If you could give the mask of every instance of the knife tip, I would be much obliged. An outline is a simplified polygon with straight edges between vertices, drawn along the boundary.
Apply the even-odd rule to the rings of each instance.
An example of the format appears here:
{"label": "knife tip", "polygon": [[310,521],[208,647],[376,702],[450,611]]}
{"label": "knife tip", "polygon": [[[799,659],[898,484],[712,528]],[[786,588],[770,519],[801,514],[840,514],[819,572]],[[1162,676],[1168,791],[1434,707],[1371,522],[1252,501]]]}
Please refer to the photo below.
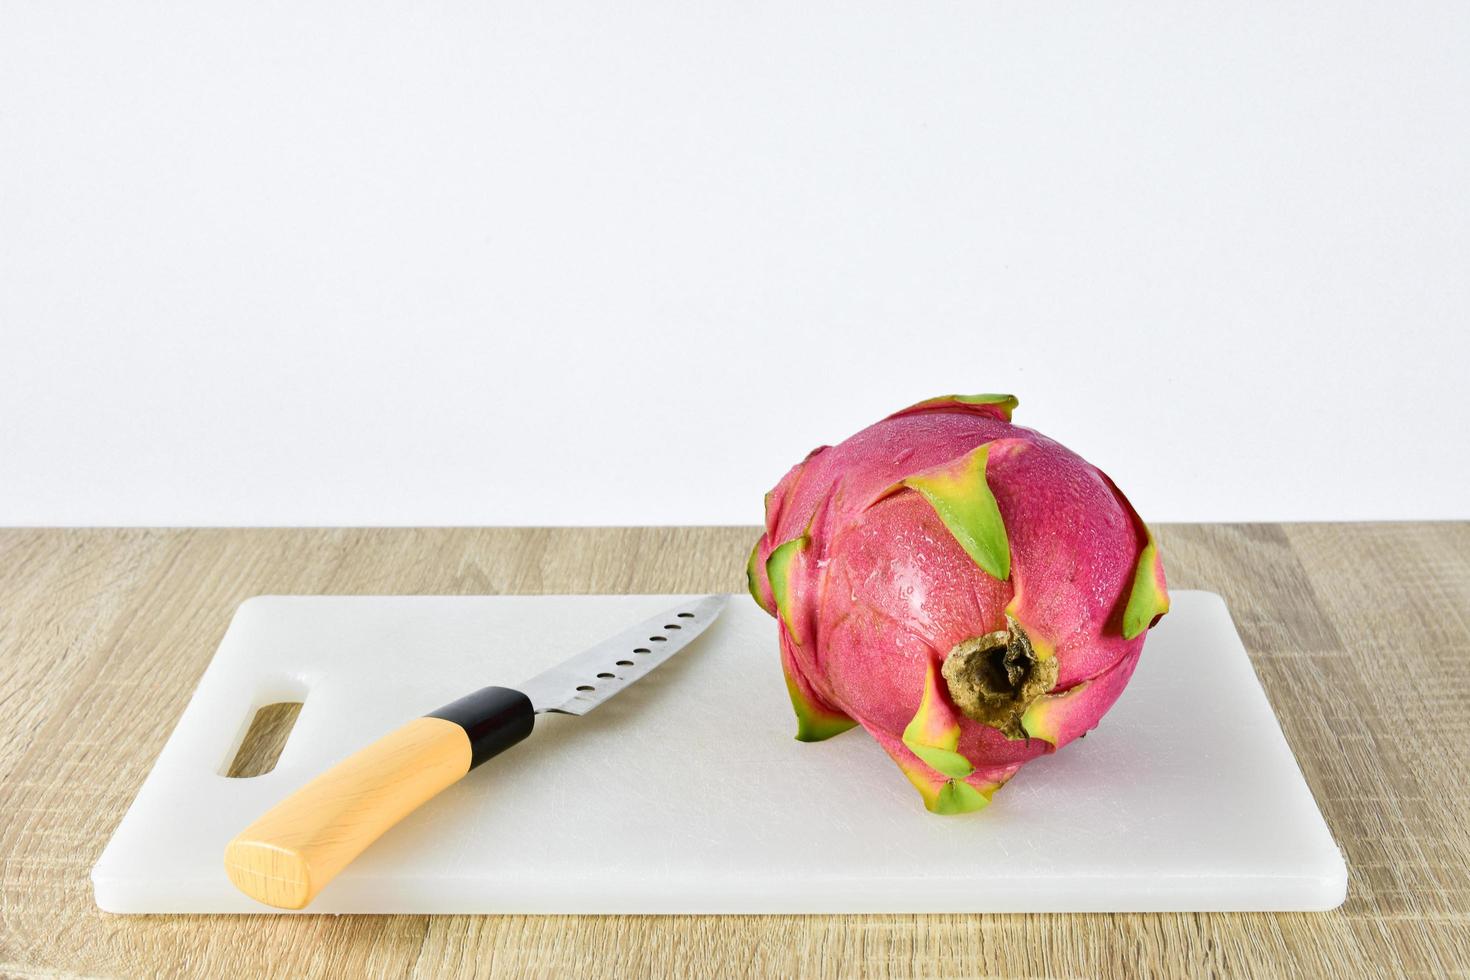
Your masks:
{"label": "knife tip", "polygon": [[728,603],[731,594],[725,593],[705,595],[698,603],[696,607],[701,609],[716,613],[722,611]]}

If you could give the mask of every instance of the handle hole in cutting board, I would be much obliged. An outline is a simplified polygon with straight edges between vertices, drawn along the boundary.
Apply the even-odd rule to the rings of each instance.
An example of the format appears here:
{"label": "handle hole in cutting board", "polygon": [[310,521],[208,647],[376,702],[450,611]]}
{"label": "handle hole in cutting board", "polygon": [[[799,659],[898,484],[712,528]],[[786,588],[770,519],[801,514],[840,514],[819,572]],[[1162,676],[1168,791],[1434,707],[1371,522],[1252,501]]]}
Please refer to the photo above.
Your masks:
{"label": "handle hole in cutting board", "polygon": [[251,778],[269,773],[274,769],[294,727],[302,707],[302,701],[268,703],[257,710],[241,743],[225,774],[229,778]]}

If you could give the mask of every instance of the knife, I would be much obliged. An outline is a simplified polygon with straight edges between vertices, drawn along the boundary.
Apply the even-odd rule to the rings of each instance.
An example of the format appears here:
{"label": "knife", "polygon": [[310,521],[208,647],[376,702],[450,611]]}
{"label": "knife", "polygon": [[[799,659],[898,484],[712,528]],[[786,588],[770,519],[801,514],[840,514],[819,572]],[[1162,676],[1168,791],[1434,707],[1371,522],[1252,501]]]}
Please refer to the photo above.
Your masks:
{"label": "knife", "polygon": [[587,714],[690,644],[715,620],[727,602],[727,595],[712,595],[678,605],[611,637],[514,688],[493,686],[480,689],[407,724],[336,764],[276,805],[239,834],[225,849],[225,869],[234,886],[258,901],[283,909],[303,909],[329,881],[388,829],[470,771],[531,735],[536,713]]}

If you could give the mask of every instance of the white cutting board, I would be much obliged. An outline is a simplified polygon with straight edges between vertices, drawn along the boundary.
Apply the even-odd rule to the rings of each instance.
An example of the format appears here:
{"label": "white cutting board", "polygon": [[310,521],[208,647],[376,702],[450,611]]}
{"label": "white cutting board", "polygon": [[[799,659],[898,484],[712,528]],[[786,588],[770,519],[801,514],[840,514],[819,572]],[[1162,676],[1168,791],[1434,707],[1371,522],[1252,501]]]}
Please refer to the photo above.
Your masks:
{"label": "white cutting board", "polygon": [[[880,748],[859,728],[817,745],[798,743],[779,665],[774,623],[746,597],[735,596],[718,622],[685,651],[585,718],[541,715],[531,739],[482,767],[389,832],[324,890],[307,911],[342,913],[774,913],[1145,910],[1318,910],[1336,907],[1345,898],[1346,868],[1274,718],[1221,598],[1204,592],[1175,592],[1173,610],[1153,632],[1129,689],[1092,735],[1025,767],[985,811],[963,816],[935,817]],[[92,874],[98,906],[113,912],[272,912],[233,889],[221,867],[224,845],[257,815],[341,757],[401,724],[482,685],[514,683],[680,600],[673,596],[551,596],[543,597],[259,597],[242,604],[186,711]],[[274,771],[248,780],[223,776],[258,705],[303,699],[297,723]]]}

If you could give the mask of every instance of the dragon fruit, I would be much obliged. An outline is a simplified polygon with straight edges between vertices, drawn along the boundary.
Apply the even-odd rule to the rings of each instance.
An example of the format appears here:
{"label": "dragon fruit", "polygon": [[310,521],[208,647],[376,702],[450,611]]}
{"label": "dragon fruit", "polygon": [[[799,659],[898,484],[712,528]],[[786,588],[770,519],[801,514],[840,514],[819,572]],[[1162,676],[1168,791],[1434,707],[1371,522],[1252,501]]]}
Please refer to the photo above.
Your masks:
{"label": "dragon fruit", "polygon": [[765,499],[765,529],[751,553],[746,573],[752,595],[777,621],[782,662],[801,741],[820,741],[861,724],[892,757],[934,813],[978,811],[1022,765],[1085,734],[1115,702],[1135,669],[1147,631],[1169,608],[1160,554],[1149,530],[1110,478],[1055,441],[1010,422],[1017,400],[1009,395],[941,396],[909,407],[832,446],[819,447],[786,474]]}

